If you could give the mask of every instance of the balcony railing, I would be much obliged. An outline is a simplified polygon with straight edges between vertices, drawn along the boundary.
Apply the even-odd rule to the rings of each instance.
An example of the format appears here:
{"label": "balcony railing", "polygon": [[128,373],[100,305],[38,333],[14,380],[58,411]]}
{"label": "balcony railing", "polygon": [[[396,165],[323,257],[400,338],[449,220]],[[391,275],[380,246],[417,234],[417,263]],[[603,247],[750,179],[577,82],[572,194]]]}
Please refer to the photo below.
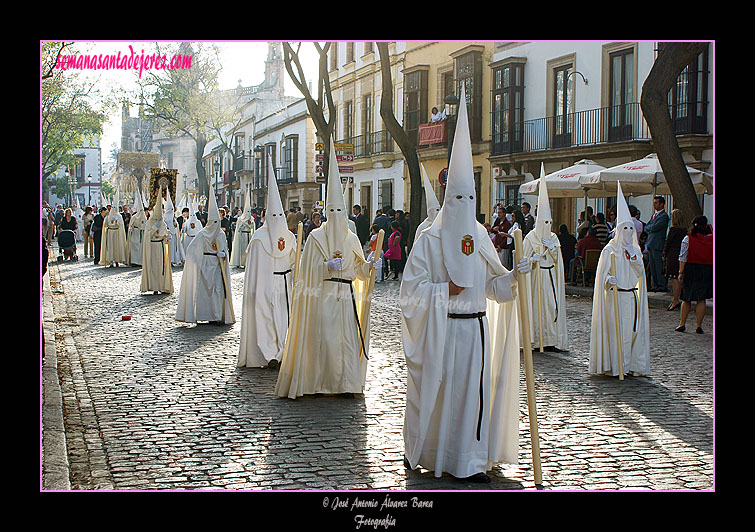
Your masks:
{"label": "balcony railing", "polygon": [[[640,140],[651,140],[651,136],[639,103],[632,103],[627,105],[600,108],[556,116],[524,121],[510,131],[493,131],[491,153],[497,155],[573,147],[587,146],[605,143]],[[704,111],[701,117],[674,119],[676,134],[707,133]],[[493,116],[493,124],[498,123],[498,117]],[[697,107],[706,110],[707,106],[701,104]],[[673,114],[676,108],[670,108]]]}
{"label": "balcony railing", "polygon": [[394,151],[393,142],[391,135],[387,130],[384,130],[343,139],[337,141],[338,144],[353,144],[353,154],[355,158],[366,157],[383,153],[388,153]]}

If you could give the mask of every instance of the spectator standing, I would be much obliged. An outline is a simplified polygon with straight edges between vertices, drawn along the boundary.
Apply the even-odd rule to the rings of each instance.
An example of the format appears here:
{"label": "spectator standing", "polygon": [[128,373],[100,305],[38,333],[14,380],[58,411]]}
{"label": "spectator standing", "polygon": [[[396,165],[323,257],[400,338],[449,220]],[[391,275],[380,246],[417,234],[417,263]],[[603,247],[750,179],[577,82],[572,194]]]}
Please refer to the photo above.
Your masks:
{"label": "spectator standing", "polygon": [[604,245],[608,242],[609,236],[609,230],[605,222],[605,218],[603,213],[598,213],[595,217],[596,224],[595,222],[592,227],[596,229],[596,237],[600,240],[602,245]]}
{"label": "spectator standing", "polygon": [[289,211],[286,217],[287,228],[294,234],[296,234],[297,228],[297,223],[296,209],[292,207]]}
{"label": "spectator standing", "polygon": [[527,202],[523,202],[521,209],[525,222],[522,228],[523,238],[530,231],[534,228],[535,224],[535,219],[530,212],[531,210],[531,205]]}
{"label": "spectator standing", "polygon": [[575,237],[568,231],[568,227],[564,224],[561,224],[559,228],[559,232],[557,236],[559,240],[563,262],[565,278],[572,279],[572,269],[575,258],[577,241]]}
{"label": "spectator standing", "polygon": [[107,212],[107,207],[100,207],[99,213],[93,218],[92,228],[94,248],[94,252],[93,256],[95,265],[99,264],[100,260],[102,233],[105,216]]}
{"label": "spectator standing", "polygon": [[672,284],[672,301],[669,305],[666,310],[672,311],[678,309],[680,305],[681,283],[679,279],[679,257],[681,250],[681,244],[687,232],[684,227],[683,212],[679,209],[673,209],[670,218],[671,225],[667,235],[663,253],[663,257],[666,274],[671,280]]}
{"label": "spectator standing", "polygon": [[401,258],[401,238],[400,225],[398,221],[394,220],[391,224],[391,228],[392,232],[389,238],[388,250],[384,254],[385,259],[391,260],[391,273],[393,273],[393,278],[387,276],[387,280],[399,281],[399,277]]}
{"label": "spectator standing", "polygon": [[686,320],[691,309],[691,301],[696,301],[695,311],[697,326],[696,330],[697,334],[703,334],[702,323],[705,314],[706,306],[705,300],[713,297],[713,235],[706,216],[698,216],[693,220],[692,227],[689,233],[682,241],[679,259],[679,274],[682,284],[681,298],[682,302],[680,324],[675,330],[680,333],[685,331]]}
{"label": "spectator standing", "polygon": [[665,244],[667,230],[669,221],[669,217],[665,210],[665,199],[661,196],[655,196],[653,200],[654,213],[651,218],[645,225],[645,231],[648,235],[646,243],[651,279],[650,277],[648,291],[659,292],[666,292],[668,283],[667,279],[663,274],[663,251]]}
{"label": "spectator standing", "polygon": [[370,223],[366,216],[361,211],[361,206],[355,204],[352,209],[354,217],[354,221],[356,229],[356,233],[363,247],[364,247],[370,235]]}
{"label": "spectator standing", "polygon": [[319,211],[314,211],[312,215],[312,219],[310,223],[307,227],[305,231],[305,238],[308,237],[311,231],[321,226],[321,215]]}
{"label": "spectator standing", "polygon": [[86,206],[82,217],[83,229],[84,254],[85,258],[94,257],[94,244],[92,230],[92,223],[94,218],[93,209],[91,206]]}

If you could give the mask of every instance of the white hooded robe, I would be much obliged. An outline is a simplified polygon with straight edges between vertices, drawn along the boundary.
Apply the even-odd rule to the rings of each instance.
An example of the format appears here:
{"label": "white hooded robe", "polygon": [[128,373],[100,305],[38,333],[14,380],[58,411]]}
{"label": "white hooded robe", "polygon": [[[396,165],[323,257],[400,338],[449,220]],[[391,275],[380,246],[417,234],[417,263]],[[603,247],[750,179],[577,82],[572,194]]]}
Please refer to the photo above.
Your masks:
{"label": "white hooded robe", "polygon": [[144,237],[142,265],[142,273],[140,287],[140,292],[152,292],[156,291],[169,294],[173,292],[172,273],[169,250],[169,240],[170,232],[163,218],[162,213],[161,199],[158,198],[153,214],[148,221],[144,233]]}
{"label": "white hooded robe", "polygon": [[[565,305],[565,280],[560,242],[556,234],[552,232],[552,222],[545,180],[541,179],[538,204],[538,215],[534,230],[528,232],[523,241],[523,257],[529,258],[538,253],[541,257],[539,268],[540,282],[540,301],[542,312],[543,347],[553,346],[561,350],[568,350],[568,338]],[[538,267],[534,265],[529,273],[530,309],[531,338],[534,348],[541,347],[540,334],[537,283]],[[543,242],[543,238],[550,242],[550,250]]]}
{"label": "white hooded robe", "polygon": [[220,229],[220,216],[212,187],[210,187],[208,217],[207,225],[198,233],[188,248],[182,277],[175,320],[192,323],[201,321],[218,322],[229,324],[235,323],[232,300],[231,279],[228,257],[227,241],[224,234]]}
{"label": "white hooded robe", "polygon": [[[305,243],[291,307],[291,318],[275,391],[276,395],[293,399],[306,394],[363,393],[366,379],[367,362],[369,355],[369,323],[361,323],[354,314],[361,317],[362,299],[370,272],[370,264],[365,260],[361,244],[357,235],[349,230],[346,207],[343,198],[334,148],[331,140],[327,206],[327,221],[311,232]],[[342,270],[328,270],[327,261],[336,257],[342,258]],[[329,279],[341,279],[348,282],[333,281]]]}
{"label": "white hooded robe", "polygon": [[[474,189],[471,151],[465,105],[461,107],[450,164],[449,185],[443,207],[429,228],[416,240],[404,270],[399,302],[402,310],[402,338],[407,367],[407,394],[404,427],[405,456],[413,469],[419,464],[433,471],[436,478],[447,472],[457,477],[466,477],[488,470],[497,462],[518,463],[519,347],[515,276],[502,266],[485,228],[474,219]],[[449,296],[449,283],[465,287],[459,295]],[[461,317],[483,312],[475,317]]]}
{"label": "white hooded robe", "polygon": [[175,209],[168,191],[164,219],[170,233],[169,246],[171,263],[176,265],[185,263],[185,252],[180,240],[179,227],[175,215]]}
{"label": "white hooded robe", "polygon": [[255,223],[252,215],[250,193],[246,194],[245,206],[242,215],[238,217],[233,242],[230,262],[232,267],[245,267],[247,256],[247,249],[250,242],[255,231]]}
{"label": "white hooded robe", "polygon": [[127,246],[126,241],[125,226],[122,215],[117,210],[119,194],[117,190],[115,200],[110,211],[104,220],[101,241],[100,265],[109,265],[111,262],[127,264]]}
{"label": "white hooded robe", "polygon": [[615,235],[602,250],[595,275],[591,329],[589,370],[590,374],[619,375],[616,326],[613,292],[606,280],[610,274],[611,254],[614,254],[616,271],[614,275],[617,279],[620,331],[624,374],[641,375],[650,375],[649,318],[644,264],[635,229],[619,184],[617,196],[617,221]]}
{"label": "white hooded robe", "polygon": [[147,222],[147,218],[141,198],[141,194],[137,191],[134,203],[134,213],[131,218],[128,233],[128,264],[133,265],[142,265],[143,261],[143,252],[144,232]]}

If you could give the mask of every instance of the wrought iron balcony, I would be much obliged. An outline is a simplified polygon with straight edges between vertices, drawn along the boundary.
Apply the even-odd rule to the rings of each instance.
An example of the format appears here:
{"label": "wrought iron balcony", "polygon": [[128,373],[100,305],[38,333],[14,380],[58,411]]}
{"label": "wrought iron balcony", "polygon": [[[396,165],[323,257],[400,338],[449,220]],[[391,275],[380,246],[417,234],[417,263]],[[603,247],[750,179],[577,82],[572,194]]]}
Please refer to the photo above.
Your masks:
{"label": "wrought iron balcony", "polygon": [[[507,131],[494,129],[492,136],[491,155],[499,155],[573,147],[587,146],[605,143],[640,140],[651,140],[651,136],[639,103],[633,103],[620,106],[607,107],[524,121],[515,125]],[[677,134],[707,133],[707,124],[705,118],[706,104],[701,103],[683,107],[682,112],[688,108],[697,109],[697,113],[680,112],[679,106],[669,108],[674,121],[675,130]],[[501,123],[500,117],[493,114],[493,125]]]}
{"label": "wrought iron balcony", "polygon": [[357,136],[347,138],[337,141],[338,144],[353,144],[353,154],[355,158],[367,157],[383,153],[388,153],[394,151],[393,141],[390,133],[386,130],[379,131]]}

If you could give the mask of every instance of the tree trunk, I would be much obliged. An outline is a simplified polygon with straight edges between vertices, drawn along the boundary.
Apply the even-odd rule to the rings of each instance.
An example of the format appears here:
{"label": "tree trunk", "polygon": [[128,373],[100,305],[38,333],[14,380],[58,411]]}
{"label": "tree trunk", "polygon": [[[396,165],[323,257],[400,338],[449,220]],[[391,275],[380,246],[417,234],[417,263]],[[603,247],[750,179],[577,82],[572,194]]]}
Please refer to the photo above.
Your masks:
{"label": "tree trunk", "polygon": [[413,244],[414,234],[417,227],[421,222],[422,194],[423,185],[416,146],[396,119],[393,109],[393,87],[388,48],[388,42],[377,42],[380,59],[382,86],[382,94],[380,108],[380,115],[393,139],[398,145],[405,159],[410,179],[410,196],[408,221],[409,225],[409,235],[407,235],[407,250],[410,251]]}
{"label": "tree trunk", "polygon": [[[297,52],[287,42],[283,42],[284,58],[285,67],[292,81],[304,96],[308,111],[315,127],[317,139],[323,144],[324,157],[322,163],[324,175],[327,177],[329,170],[329,158],[330,140],[332,136],[335,122],[335,107],[332,97],[327,68],[327,52],[331,44],[329,42],[321,49],[318,43],[314,43],[319,55],[318,100],[315,100],[309,90]],[[323,96],[328,100],[329,120],[326,120],[324,115]],[[327,180],[325,187],[327,196]],[[296,66],[296,73],[292,70]]]}
{"label": "tree trunk", "polygon": [[659,53],[642,87],[641,107],[653,140],[653,144],[665,177],[674,200],[674,206],[683,212],[686,226],[692,218],[702,213],[695,191],[683,160],[668,107],[668,93],[684,68],[706,49],[706,43],[659,43]]}
{"label": "tree trunk", "polygon": [[197,173],[197,183],[198,197],[203,195],[208,198],[209,190],[209,184],[204,166],[202,160],[202,156],[207,142],[204,134],[200,133],[195,138],[196,151],[195,166]]}

